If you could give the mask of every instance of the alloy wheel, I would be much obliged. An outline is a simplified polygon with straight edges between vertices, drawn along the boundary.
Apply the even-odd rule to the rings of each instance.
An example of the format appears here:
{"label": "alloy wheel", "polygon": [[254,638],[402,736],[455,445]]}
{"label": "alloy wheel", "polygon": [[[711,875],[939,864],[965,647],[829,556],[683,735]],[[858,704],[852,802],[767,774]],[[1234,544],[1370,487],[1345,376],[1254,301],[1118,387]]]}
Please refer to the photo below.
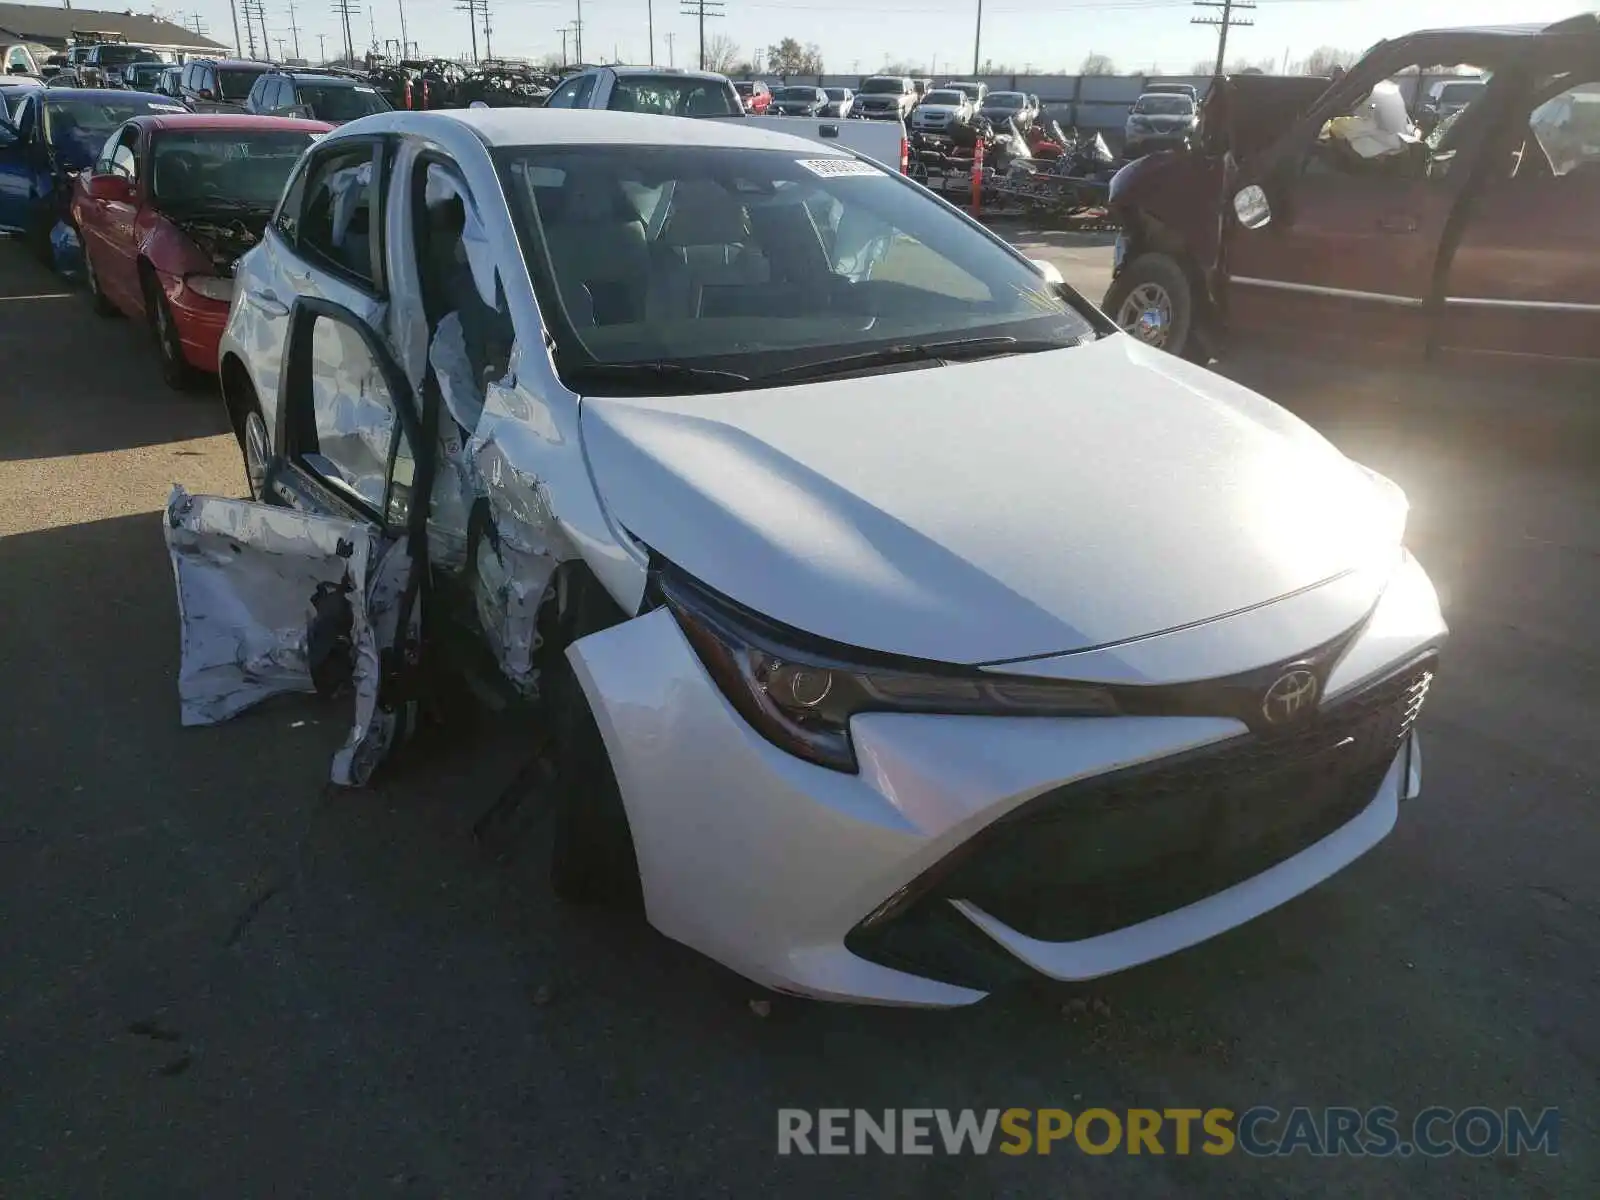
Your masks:
{"label": "alloy wheel", "polygon": [[264,420],[259,411],[252,410],[245,418],[243,448],[247,480],[252,499],[260,500],[264,492],[270,454],[269,439]]}
{"label": "alloy wheel", "polygon": [[1149,345],[1159,348],[1166,346],[1173,320],[1173,308],[1171,298],[1165,288],[1156,283],[1146,282],[1133,289],[1119,308],[1116,319],[1120,328]]}

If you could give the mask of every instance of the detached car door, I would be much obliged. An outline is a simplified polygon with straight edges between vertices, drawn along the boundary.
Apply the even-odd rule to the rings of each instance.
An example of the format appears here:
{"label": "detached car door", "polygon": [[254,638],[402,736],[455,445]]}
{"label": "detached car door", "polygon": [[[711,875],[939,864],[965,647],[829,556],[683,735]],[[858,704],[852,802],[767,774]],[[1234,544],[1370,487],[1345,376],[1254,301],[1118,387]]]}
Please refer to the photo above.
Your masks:
{"label": "detached car door", "polygon": [[[1422,141],[1410,121],[1400,89],[1386,78],[1405,64],[1380,59],[1363,63],[1325,96],[1285,139],[1263,157],[1255,173],[1232,181],[1230,195],[1253,181],[1264,190],[1268,210],[1225,204],[1224,264],[1228,328],[1243,339],[1267,333],[1398,350],[1419,357],[1426,351],[1435,272],[1452,216],[1470,173],[1471,142],[1440,152],[1438,141]],[[1477,105],[1493,103],[1492,87],[1457,117],[1460,134],[1480,128]]]}
{"label": "detached car door", "polygon": [[354,694],[352,734],[333,760],[334,783],[361,785],[410,726],[410,684],[419,656],[429,467],[419,472],[411,447],[424,445],[411,390],[399,368],[370,327],[351,311],[324,300],[300,299],[292,308],[275,446],[261,502],[192,495],[176,487],[169,500],[165,532],[176,583],[181,628],[180,703],[184,725],[216,724],[273,695],[288,693]]}
{"label": "detached car door", "polygon": [[1480,189],[1468,201],[1458,242],[1447,272],[1437,343],[1445,353],[1524,356],[1600,362],[1600,55],[1573,62],[1544,63],[1515,100],[1501,131],[1486,152]]}

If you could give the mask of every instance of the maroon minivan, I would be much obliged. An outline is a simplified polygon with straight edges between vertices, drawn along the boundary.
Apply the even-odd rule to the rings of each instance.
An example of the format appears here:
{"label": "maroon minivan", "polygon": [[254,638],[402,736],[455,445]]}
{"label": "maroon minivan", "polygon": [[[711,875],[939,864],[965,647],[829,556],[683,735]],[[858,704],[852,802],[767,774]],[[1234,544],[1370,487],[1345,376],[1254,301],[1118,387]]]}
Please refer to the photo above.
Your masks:
{"label": "maroon minivan", "polygon": [[[1197,151],[1155,154],[1128,165],[1112,182],[1110,202],[1120,228],[1113,281],[1103,307],[1126,331],[1175,353],[1204,358],[1224,346],[1271,335],[1429,355],[1519,356],[1600,363],[1600,17],[1586,15],[1550,25],[1428,31],[1381,43],[1337,81],[1247,76],[1218,79],[1205,100]],[[1486,83],[1469,102],[1422,138],[1403,89],[1411,70],[1434,70],[1441,64],[1472,64]]]}

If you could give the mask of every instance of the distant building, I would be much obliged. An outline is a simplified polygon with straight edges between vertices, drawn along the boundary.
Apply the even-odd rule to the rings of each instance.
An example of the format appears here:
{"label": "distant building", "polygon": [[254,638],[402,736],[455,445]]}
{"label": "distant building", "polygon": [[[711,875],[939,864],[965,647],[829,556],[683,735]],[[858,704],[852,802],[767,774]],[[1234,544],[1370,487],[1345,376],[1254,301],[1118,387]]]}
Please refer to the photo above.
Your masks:
{"label": "distant building", "polygon": [[0,3],[0,45],[15,43],[34,43],[59,51],[64,50],[79,34],[92,32],[96,35],[119,35],[131,43],[182,56],[228,54],[232,48],[178,24],[151,16],[111,11],[30,4]]}

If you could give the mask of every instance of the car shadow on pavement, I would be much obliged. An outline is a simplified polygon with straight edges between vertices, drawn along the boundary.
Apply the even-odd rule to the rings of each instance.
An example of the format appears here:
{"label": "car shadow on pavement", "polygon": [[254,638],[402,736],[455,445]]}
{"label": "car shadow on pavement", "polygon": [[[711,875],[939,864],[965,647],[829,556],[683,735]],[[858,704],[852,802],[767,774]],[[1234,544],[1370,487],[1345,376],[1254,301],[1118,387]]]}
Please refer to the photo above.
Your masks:
{"label": "car shadow on pavement", "polygon": [[[88,295],[81,288],[32,260],[20,245],[0,245],[0,446],[0,460],[39,459],[92,453],[199,438],[229,431],[216,386],[210,380],[191,393],[176,393],[162,382],[155,346],[144,322],[118,317],[100,318],[90,315]],[[50,404],[20,403],[21,396],[51,396]]]}

